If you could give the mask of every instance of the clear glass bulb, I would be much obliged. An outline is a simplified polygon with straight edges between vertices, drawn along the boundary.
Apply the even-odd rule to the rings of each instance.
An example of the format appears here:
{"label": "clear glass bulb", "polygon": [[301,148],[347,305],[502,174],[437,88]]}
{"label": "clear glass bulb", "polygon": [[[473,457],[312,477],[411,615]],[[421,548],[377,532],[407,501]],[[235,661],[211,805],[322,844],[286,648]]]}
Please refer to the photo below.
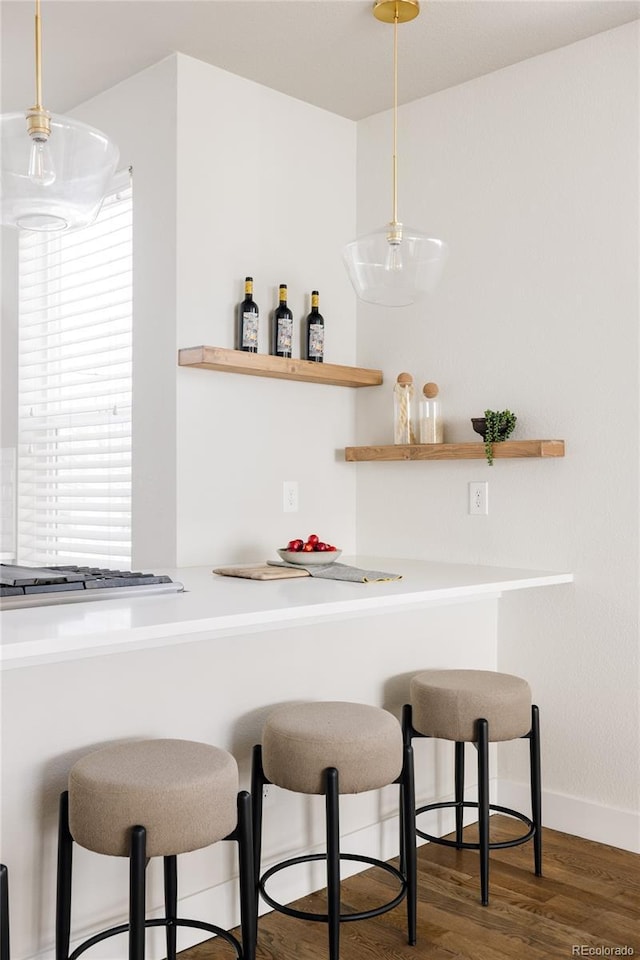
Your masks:
{"label": "clear glass bulb", "polygon": [[385,271],[396,273],[402,271],[403,267],[401,245],[401,241],[394,239],[388,240],[388,248],[384,266]]}
{"label": "clear glass bulb", "polygon": [[47,186],[53,183],[56,178],[50,151],[47,140],[41,139],[33,139],[29,160],[28,173],[29,179],[35,184],[42,186]]}

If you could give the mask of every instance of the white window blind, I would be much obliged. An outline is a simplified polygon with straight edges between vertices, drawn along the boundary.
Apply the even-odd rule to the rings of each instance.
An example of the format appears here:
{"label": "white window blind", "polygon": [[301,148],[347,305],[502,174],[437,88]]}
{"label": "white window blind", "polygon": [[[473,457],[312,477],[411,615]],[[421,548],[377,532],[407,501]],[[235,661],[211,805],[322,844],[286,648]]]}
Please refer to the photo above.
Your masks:
{"label": "white window blind", "polygon": [[128,567],[131,559],[131,411],[132,389],[132,192],[129,172],[119,177],[93,225],[70,233],[21,233],[19,243],[19,386],[17,562]]}

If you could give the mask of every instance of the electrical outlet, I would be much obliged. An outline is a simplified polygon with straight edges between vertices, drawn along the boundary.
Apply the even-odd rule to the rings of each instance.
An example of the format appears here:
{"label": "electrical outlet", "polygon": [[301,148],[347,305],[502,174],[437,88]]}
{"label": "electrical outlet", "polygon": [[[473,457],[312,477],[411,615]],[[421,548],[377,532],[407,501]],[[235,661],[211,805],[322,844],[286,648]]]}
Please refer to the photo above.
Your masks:
{"label": "electrical outlet", "polygon": [[298,481],[283,481],[283,512],[297,512],[299,508],[298,505]]}
{"label": "electrical outlet", "polygon": [[468,511],[470,515],[488,515],[488,481],[482,481],[480,482],[469,482],[469,506]]}

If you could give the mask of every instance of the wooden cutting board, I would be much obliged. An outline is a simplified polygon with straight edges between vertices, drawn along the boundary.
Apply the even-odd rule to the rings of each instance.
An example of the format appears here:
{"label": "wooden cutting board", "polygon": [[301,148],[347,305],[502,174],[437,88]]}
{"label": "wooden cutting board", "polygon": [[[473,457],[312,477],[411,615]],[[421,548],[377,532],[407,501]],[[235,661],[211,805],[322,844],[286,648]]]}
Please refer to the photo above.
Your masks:
{"label": "wooden cutting board", "polygon": [[282,567],[272,566],[265,564],[259,564],[260,565],[235,566],[216,568],[211,572],[219,575],[237,577],[258,580],[270,580],[306,577],[310,575],[307,570],[290,567]]}

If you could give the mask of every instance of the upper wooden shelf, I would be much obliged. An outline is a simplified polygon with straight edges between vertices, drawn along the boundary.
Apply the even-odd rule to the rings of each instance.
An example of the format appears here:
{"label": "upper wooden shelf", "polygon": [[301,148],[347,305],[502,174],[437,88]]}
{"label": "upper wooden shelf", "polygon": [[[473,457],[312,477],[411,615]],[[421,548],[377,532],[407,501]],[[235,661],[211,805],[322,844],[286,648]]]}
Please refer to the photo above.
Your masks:
{"label": "upper wooden shelf", "polygon": [[352,387],[362,387],[380,385],[383,381],[382,371],[327,363],[322,363],[233,350],[218,347],[204,346],[179,349],[179,365],[263,377],[285,379]]}
{"label": "upper wooden shelf", "polygon": [[[473,459],[485,459],[485,444],[471,442],[454,444],[424,444],[346,447],[345,452],[345,461],[403,461]],[[495,459],[564,457],[564,440],[523,440],[521,441],[501,441],[493,444],[493,455]]]}

